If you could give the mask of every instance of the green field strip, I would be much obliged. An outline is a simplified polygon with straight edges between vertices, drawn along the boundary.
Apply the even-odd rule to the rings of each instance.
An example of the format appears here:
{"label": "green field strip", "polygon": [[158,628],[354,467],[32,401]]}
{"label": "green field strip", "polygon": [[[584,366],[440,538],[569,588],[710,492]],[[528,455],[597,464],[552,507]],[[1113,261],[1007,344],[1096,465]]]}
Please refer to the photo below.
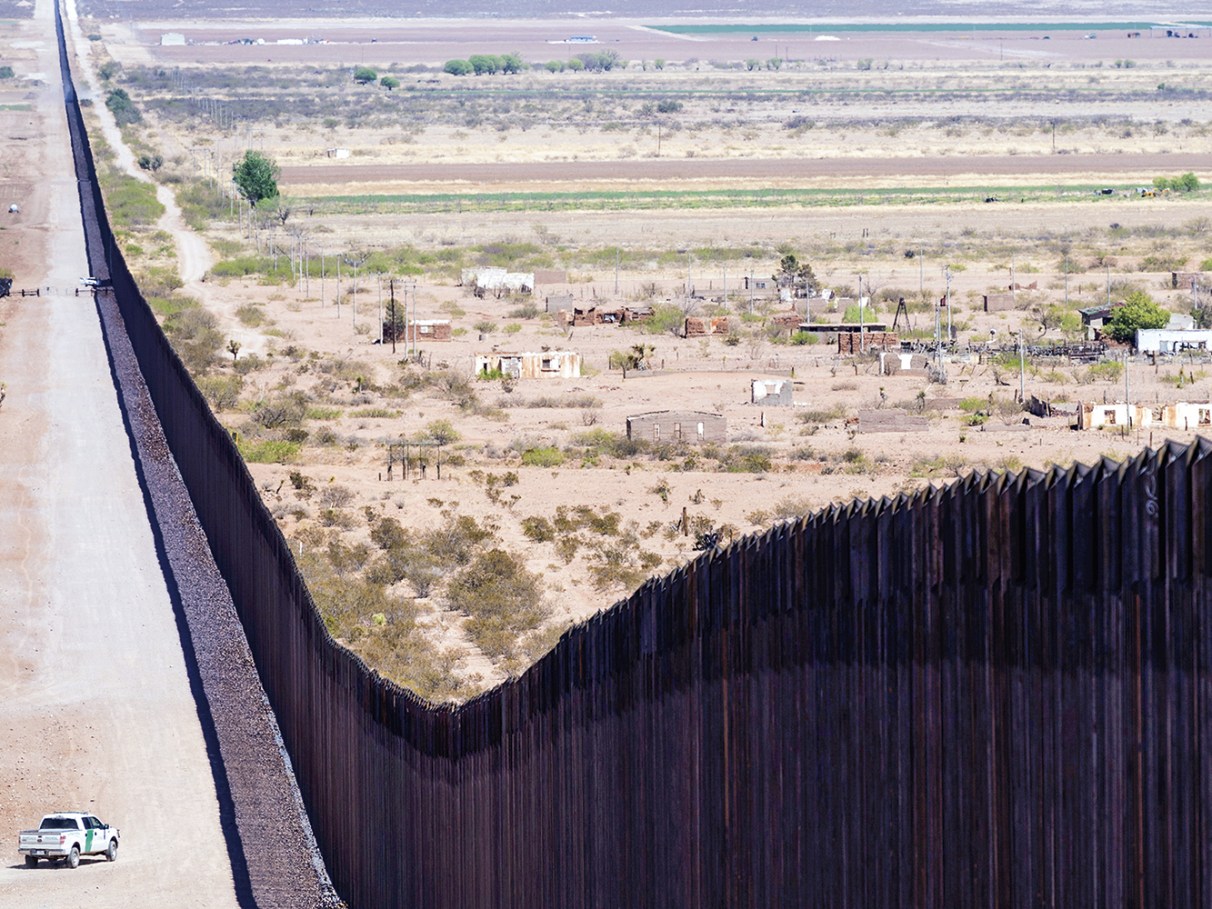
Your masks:
{"label": "green field strip", "polygon": [[[377,194],[302,197],[305,203],[333,214],[382,213],[590,211],[662,210],[718,208],[843,207],[890,205],[939,205],[981,201],[992,196],[1003,202],[1057,202],[1122,200],[1122,195],[1102,196],[1098,192],[1106,187],[1127,194],[1144,184],[1101,184],[1058,184],[1023,186],[980,185],[933,187],[899,187],[852,189],[752,189],[538,192]],[[1207,193],[1196,192],[1183,198],[1201,197]]]}

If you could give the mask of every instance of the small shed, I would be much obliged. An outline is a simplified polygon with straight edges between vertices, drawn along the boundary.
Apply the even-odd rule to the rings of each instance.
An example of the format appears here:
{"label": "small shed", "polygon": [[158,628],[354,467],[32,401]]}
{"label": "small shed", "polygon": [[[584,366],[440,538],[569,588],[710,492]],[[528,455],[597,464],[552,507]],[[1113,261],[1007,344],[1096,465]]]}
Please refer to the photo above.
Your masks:
{"label": "small shed", "polygon": [[793,406],[793,382],[789,379],[753,379],[751,385],[751,403],[763,406]]}
{"label": "small shed", "polygon": [[625,420],[628,440],[658,443],[686,443],[690,444],[723,443],[727,441],[727,419],[721,414],[710,412],[686,411],[657,411],[630,416]]}
{"label": "small shed", "polygon": [[983,307],[985,312],[999,312],[1012,310],[1016,308],[1016,295],[1012,292],[1003,292],[983,295]]}
{"label": "small shed", "polygon": [[1121,301],[1109,304],[1104,304],[1086,308],[1079,310],[1086,333],[1087,340],[1097,340],[1100,336],[1103,328],[1112,315],[1114,310],[1123,305]]}
{"label": "small shed", "polygon": [[415,320],[405,328],[405,341],[411,340],[415,342],[428,341],[452,341],[452,324],[450,320]]}

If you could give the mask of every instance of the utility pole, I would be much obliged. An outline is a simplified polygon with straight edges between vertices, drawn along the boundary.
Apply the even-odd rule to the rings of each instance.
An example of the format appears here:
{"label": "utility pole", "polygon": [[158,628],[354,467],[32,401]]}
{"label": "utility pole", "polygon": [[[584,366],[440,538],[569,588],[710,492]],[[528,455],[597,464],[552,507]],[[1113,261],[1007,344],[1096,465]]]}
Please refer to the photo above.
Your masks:
{"label": "utility pole", "polygon": [[1131,430],[1132,424],[1132,418],[1130,400],[1129,359],[1128,351],[1125,349],[1123,362],[1124,368],[1125,390],[1125,435]]}
{"label": "utility pole", "polygon": [[620,251],[618,247],[616,247],[614,282],[614,292],[617,298],[619,292],[619,278],[620,256]]}
{"label": "utility pole", "polygon": [[950,344],[952,328],[952,323],[951,288],[952,274],[949,266],[947,266],[945,272],[946,285],[945,298],[948,318],[947,323],[948,342]]}
{"label": "utility pole", "polygon": [[411,310],[412,340],[412,354],[414,361],[417,357],[417,341],[416,316],[416,283],[414,280],[409,286],[412,306]]}
{"label": "utility pole", "polygon": [[865,331],[864,327],[865,323],[862,293],[862,275],[856,275],[857,287],[857,300],[859,316],[860,340],[860,352],[865,351]]}
{"label": "utility pole", "polygon": [[918,257],[919,259],[919,295],[924,293],[924,251],[919,247]]}
{"label": "utility pole", "polygon": [[1021,327],[1019,333],[1020,376],[1020,387],[1019,400],[1020,404],[1025,403],[1025,355],[1023,335]]}
{"label": "utility pole", "polygon": [[390,307],[391,339],[393,356],[396,352],[397,323],[395,316],[396,311],[395,306],[394,278],[389,280],[390,298]]}

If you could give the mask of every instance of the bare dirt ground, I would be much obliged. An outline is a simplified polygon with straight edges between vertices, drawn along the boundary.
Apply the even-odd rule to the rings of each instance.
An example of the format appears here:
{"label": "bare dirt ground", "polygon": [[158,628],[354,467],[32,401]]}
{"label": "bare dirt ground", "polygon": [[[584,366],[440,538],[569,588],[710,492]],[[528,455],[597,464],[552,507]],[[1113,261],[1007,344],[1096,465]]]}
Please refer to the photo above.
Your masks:
{"label": "bare dirt ground", "polygon": [[[758,36],[748,32],[700,35],[673,34],[653,27],[662,23],[656,19],[578,21],[570,19],[494,20],[489,28],[469,20],[429,20],[414,23],[322,20],[306,22],[279,20],[137,24],[132,34],[143,60],[180,65],[195,63],[210,65],[329,63],[384,65],[392,63],[440,63],[474,53],[518,52],[540,61],[564,57],[581,50],[615,50],[626,60],[692,61],[766,59],[775,55],[794,60],[852,60],[889,57],[915,61],[939,59],[974,61],[1097,59],[1109,54],[1140,59],[1198,59],[1207,54],[1208,29],[1198,30],[1203,39],[1128,38],[1126,31],[1055,31],[1043,26],[1034,31],[926,32],[848,32],[831,30],[828,22],[815,23],[812,31],[763,32]],[[181,32],[190,43],[185,46],[160,46],[160,36],[166,31]],[[311,38],[329,42],[301,46],[276,42]],[[565,43],[573,35],[594,36],[595,44]],[[249,37],[266,42],[259,45],[240,45],[227,42]],[[106,28],[130,28],[132,24],[118,20]],[[1096,33],[1097,41],[1084,37]]]}
{"label": "bare dirt ground", "polygon": [[[769,276],[787,249],[811,263],[822,286],[854,298],[856,280],[884,299],[873,316],[890,323],[898,294],[914,303],[912,337],[929,338],[949,265],[956,337],[962,345],[1062,339],[1056,327],[1043,332],[1038,315],[1052,305],[1072,311],[1136,287],[1175,311],[1190,308],[1189,296],[1169,285],[1169,264],[1194,269],[1207,257],[1212,204],[1206,195],[1143,198],[1121,186],[1109,197],[1064,192],[1066,185],[1107,181],[1135,186],[1188,169],[1208,179],[1209,73],[1197,40],[940,36],[857,45],[819,62],[789,49],[793,72],[736,72],[752,48],[736,42],[712,67],[692,60],[707,44],[661,35],[685,50],[666,71],[465,79],[426,72],[407,75],[415,91],[360,87],[325,65],[388,61],[390,73],[409,63],[485,51],[483,31],[473,22],[349,27],[360,44],[161,48],[150,43],[158,26],[103,23],[100,56],[132,68],[128,84],[150,113],[139,140],[163,152],[174,181],[225,175],[249,144],[282,163],[288,220],[263,226],[256,242],[231,220],[206,232],[218,258],[278,256],[285,267],[292,244],[306,242],[312,270],[306,282],[208,275],[183,289],[217,316],[217,337],[241,346],[202,365],[211,391],[228,382],[242,390],[218,415],[245,442],[301,440],[294,454],[250,465],[268,504],[304,562],[328,558],[344,582],[363,576],[379,555],[370,531],[389,517],[426,540],[467,516],[542,580],[543,624],[551,632],[602,609],[633,589],[638,553],[656,574],[692,558],[698,530],[716,530],[725,541],[794,514],[857,496],[891,495],[977,469],[1014,469],[1124,456],[1163,434],[1074,433],[1064,418],[1024,420],[1016,404],[1019,376],[973,350],[949,362],[945,386],[918,376],[878,376],[873,359],[839,358],[828,344],[776,344],[762,320],[788,304],[751,298],[741,281]],[[352,202],[326,209],[325,197],[381,193],[480,193],[833,185],[967,188],[972,196],[917,204],[840,205],[569,211],[534,202],[518,211],[462,210],[458,204],[402,214]],[[446,576],[430,591],[398,578],[386,586],[388,597],[341,630],[351,645],[372,659],[400,610],[440,654],[451,673],[427,691],[463,696],[518,670],[533,653],[491,659],[468,634],[469,617],[446,601]],[[422,345],[423,370],[376,342],[392,268],[354,280],[346,263],[338,306],[334,262],[406,247],[430,259],[396,280],[415,284],[415,316],[453,321],[453,340]],[[733,338],[683,338],[608,325],[571,329],[525,307],[567,293],[583,305],[655,304],[732,317]],[[670,456],[586,452],[586,433],[621,437],[628,415],[667,409],[708,411],[728,419],[728,443],[710,456],[689,445]],[[575,349],[587,368],[578,380],[473,381],[476,353]],[[1116,400],[1123,376],[1081,364],[1038,362],[1024,375],[1025,392],[1060,402]],[[532,298],[478,298],[457,283],[458,266],[497,260],[528,270],[536,263],[566,267],[567,281],[545,283]],[[1209,400],[1212,384],[1205,363],[1146,363],[1129,364],[1133,401]],[[420,440],[440,421],[456,432],[441,473],[388,471],[388,444]],[[909,407],[938,398],[952,399],[921,432],[858,433],[852,419],[860,410]],[[774,409],[748,403],[753,378],[794,378],[795,407]],[[600,535],[584,526],[536,540],[533,527],[579,507],[617,527]],[[1058,185],[1055,200],[982,202],[981,186]],[[291,395],[306,403],[307,416],[288,432],[265,433],[261,418]],[[1012,279],[1026,286],[1011,312],[984,313],[981,295],[1004,290]],[[649,348],[649,371],[623,376],[609,361],[639,344]],[[205,105],[181,96],[192,85],[244,120],[229,128]],[[208,62],[217,59],[176,79],[139,69],[141,62]],[[467,381],[472,393],[463,399],[417,383],[437,374]],[[309,110],[300,120],[263,106],[263,83],[282,86],[279,105]],[[441,34],[446,43],[419,51],[389,38]],[[650,106],[670,98],[686,102],[659,126]],[[563,464],[537,467],[524,452],[563,451]],[[817,300],[811,317],[837,323],[844,311]],[[222,24],[204,37],[237,36],[245,26]],[[566,58],[582,48],[542,45],[552,58]],[[333,145],[352,150],[345,162],[325,156]],[[284,62],[290,54],[310,54],[307,68]],[[516,25],[532,38],[551,24]],[[896,90],[906,78],[920,90],[907,97]],[[1188,94],[1158,92],[1172,80]],[[1007,105],[991,116],[989,97]],[[248,33],[272,37],[267,23]]]}
{"label": "bare dirt ground", "polygon": [[[34,20],[0,27],[0,50],[29,74],[21,89],[33,110],[0,112],[6,134],[20,136],[2,157],[6,190],[21,191],[22,215],[4,222],[0,261],[17,274],[17,287],[42,287],[43,296],[0,300],[0,379],[8,388],[0,415],[0,715],[0,823],[5,858],[0,863],[0,905],[41,906],[83,902],[100,907],[187,905],[228,907],[236,905],[226,848],[219,831],[216,795],[172,611],[153,545],[91,298],[73,291],[86,266],[58,72],[51,3],[39,2]],[[87,860],[74,872],[43,867],[25,870],[16,851],[15,834],[56,808],[92,811],[124,831],[118,863]],[[170,847],[187,831],[188,848]]]}
{"label": "bare dirt ground", "polygon": [[941,178],[1023,176],[1079,176],[1085,181],[1107,178],[1150,179],[1158,173],[1212,170],[1212,154],[1093,154],[1076,156],[983,156],[977,161],[967,157],[929,158],[873,158],[686,160],[551,162],[531,164],[490,163],[468,164],[413,164],[379,165],[353,163],[283,167],[282,184],[292,192],[309,192],[315,185],[334,187],[333,192],[342,192],[346,184],[355,183],[365,188],[387,183],[467,183],[483,186],[527,183],[596,185],[609,181],[623,181],[628,188],[671,180],[762,181],[767,185],[816,181],[835,183],[838,178],[873,177]]}

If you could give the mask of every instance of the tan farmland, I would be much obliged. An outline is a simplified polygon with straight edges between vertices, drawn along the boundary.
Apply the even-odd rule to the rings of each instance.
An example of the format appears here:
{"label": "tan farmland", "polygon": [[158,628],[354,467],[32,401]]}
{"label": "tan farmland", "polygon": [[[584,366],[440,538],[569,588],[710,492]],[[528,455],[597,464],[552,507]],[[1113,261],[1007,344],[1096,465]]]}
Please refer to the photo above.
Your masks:
{"label": "tan farmland", "polygon": [[[1036,418],[1021,411],[1018,391],[1060,404],[1123,400],[1122,351],[1103,363],[1016,359],[984,350],[1079,339],[1075,311],[1143,289],[1171,312],[1191,312],[1191,290],[1172,287],[1171,272],[1197,272],[1209,257],[1210,193],[1139,193],[1158,176],[1212,178],[1212,37],[1173,39],[1080,33],[884,36],[836,41],[684,40],[620,23],[594,23],[614,43],[581,47],[545,43],[570,23],[440,24],[348,24],[327,45],[231,45],[217,42],[273,31],[266,23],[209,23],[184,32],[195,45],[158,47],[168,23],[93,23],[97,135],[110,119],[102,101],[113,87],[127,90],[145,118],[123,135],[135,154],[162,157],[155,179],[170,190],[228,184],[232,164],[250,145],[279,163],[284,203],[251,230],[230,201],[214,204],[202,252],[172,205],[163,223],[124,226],[128,255],[224,422],[255,461],[250,467],[341,638],[386,672],[434,697],[465,697],[521,669],[565,628],[691,558],[705,533],[726,542],[782,519],[858,496],[897,495],[977,469],[1035,468],[1130,454],[1162,434],[1071,431],[1067,417]],[[879,375],[877,355],[840,356],[828,330],[793,344],[774,325],[792,306],[744,285],[770,279],[786,252],[807,263],[835,298],[874,298],[864,319],[892,323],[902,296],[913,320],[899,339],[931,343],[948,265],[956,344],[937,375]],[[570,327],[544,311],[546,299],[570,295],[578,308],[655,307],[657,314],[729,318],[729,332],[691,339],[617,323]],[[1212,377],[1207,361],[1146,362],[1128,362],[1128,392],[1135,402],[1209,401]],[[445,59],[517,50],[530,64],[615,48],[627,66],[606,71],[453,76],[441,71]],[[727,419],[727,442],[710,445],[624,438],[627,417],[653,411],[707,412]],[[471,372],[475,354],[568,350],[583,358],[580,379],[478,379]],[[452,340],[420,344],[418,361],[377,341],[392,289],[408,318],[451,321]],[[495,264],[519,272],[563,272],[526,294],[476,296],[458,282],[462,269]],[[753,379],[792,381],[793,407],[750,404]],[[820,299],[793,301],[810,322],[841,323],[846,305]],[[908,411],[896,432],[866,432],[859,411]],[[395,91],[352,81],[355,63],[400,80]],[[984,313],[982,295],[1006,291],[1018,284],[1011,310]],[[230,277],[239,260],[258,260],[257,275]],[[509,607],[488,616],[474,611],[496,596]],[[648,368],[614,369],[629,352]],[[407,475],[395,456],[403,442],[411,459]],[[184,264],[182,288],[164,274]],[[311,32],[288,22],[273,35]]]}

